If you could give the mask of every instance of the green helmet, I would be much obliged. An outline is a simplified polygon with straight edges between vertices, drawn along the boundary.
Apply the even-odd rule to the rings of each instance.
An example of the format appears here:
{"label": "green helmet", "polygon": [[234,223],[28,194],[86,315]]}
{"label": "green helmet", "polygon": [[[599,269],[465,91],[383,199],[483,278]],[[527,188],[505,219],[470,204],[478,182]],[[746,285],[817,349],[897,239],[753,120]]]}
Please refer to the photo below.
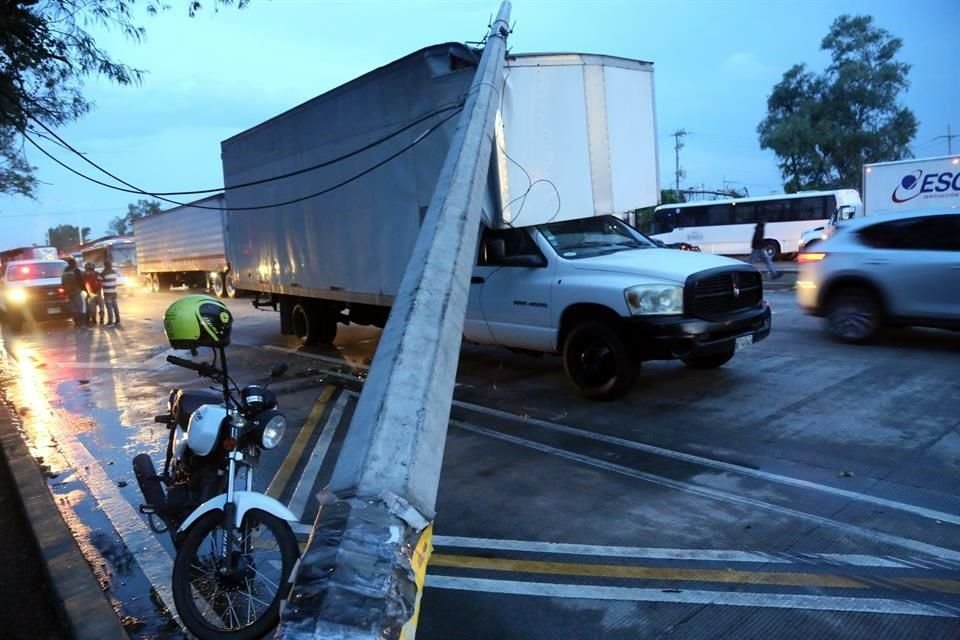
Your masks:
{"label": "green helmet", "polygon": [[227,307],[220,301],[208,295],[189,295],[178,300],[168,307],[164,316],[164,331],[171,346],[175,349],[191,349],[201,347],[224,347],[229,345],[233,318]]}

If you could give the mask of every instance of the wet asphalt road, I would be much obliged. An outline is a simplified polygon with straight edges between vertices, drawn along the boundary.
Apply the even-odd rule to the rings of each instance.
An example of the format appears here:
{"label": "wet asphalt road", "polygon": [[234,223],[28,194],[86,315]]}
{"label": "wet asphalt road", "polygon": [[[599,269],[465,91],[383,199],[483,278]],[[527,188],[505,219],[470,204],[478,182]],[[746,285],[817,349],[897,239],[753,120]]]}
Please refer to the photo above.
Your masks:
{"label": "wet asphalt road", "polygon": [[[647,363],[636,390],[617,403],[592,404],[569,393],[557,358],[533,358],[487,347],[464,346],[440,492],[435,544],[418,638],[535,638],[758,637],[937,638],[960,637],[960,334],[921,330],[899,330],[870,348],[837,345],[826,338],[817,320],[800,315],[789,292],[769,294],[775,313],[772,337],[745,350],[719,371],[690,371],[678,363]],[[151,418],[163,409],[170,386],[200,383],[191,373],[168,366],[159,317],[178,292],[122,299],[123,327],[76,332],[67,325],[51,324],[34,333],[12,335],[4,329],[3,384],[24,417],[32,448],[53,468],[52,490],[86,554],[137,638],[179,637],[179,628],[166,613],[170,546],[147,530],[134,508],[140,502],[128,461],[142,450],[161,460],[164,434]],[[230,302],[237,319],[230,369],[243,381],[254,381],[279,359],[291,363],[290,376],[276,387],[292,425],[304,425],[266,458],[257,482],[311,520],[316,508],[311,495],[329,476],[355,404],[355,394],[340,382],[362,380],[380,332],[356,327],[342,329],[335,349],[298,351],[296,343],[277,334],[277,317],[238,300]]]}

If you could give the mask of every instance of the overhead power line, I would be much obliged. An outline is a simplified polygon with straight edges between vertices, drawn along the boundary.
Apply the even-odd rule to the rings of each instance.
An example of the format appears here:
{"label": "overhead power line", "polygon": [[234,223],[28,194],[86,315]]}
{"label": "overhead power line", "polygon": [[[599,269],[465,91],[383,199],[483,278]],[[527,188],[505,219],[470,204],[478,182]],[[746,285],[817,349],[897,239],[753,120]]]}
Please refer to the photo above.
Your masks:
{"label": "overhead power line", "polygon": [[[368,174],[406,152],[421,142],[455,116],[462,111],[462,107],[456,107],[454,111],[419,135],[410,143],[391,155],[361,172],[323,190],[290,200],[264,205],[244,207],[230,207],[230,211],[248,211],[269,209],[301,202],[324,195],[349,184]],[[132,191],[102,181],[92,177],[70,166],[46,150],[25,131],[20,131],[24,138],[46,156],[72,173],[84,179],[109,189],[130,193]],[[181,202],[138,189],[134,193],[155,197],[163,201],[179,206],[189,206],[199,209],[220,210],[220,208]],[[127,186],[132,185],[110,175]]]}

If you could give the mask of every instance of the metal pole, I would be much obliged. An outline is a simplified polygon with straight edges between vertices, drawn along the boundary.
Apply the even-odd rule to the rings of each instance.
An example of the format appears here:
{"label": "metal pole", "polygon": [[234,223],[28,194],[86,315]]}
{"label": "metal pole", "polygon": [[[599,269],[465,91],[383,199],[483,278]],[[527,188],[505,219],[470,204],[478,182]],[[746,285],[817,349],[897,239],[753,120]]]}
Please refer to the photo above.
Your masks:
{"label": "metal pole", "polygon": [[430,550],[429,537],[435,506],[472,270],[494,136],[494,121],[504,80],[503,70],[509,26],[510,2],[503,2],[490,30],[455,134],[347,435],[330,488],[341,499],[321,510],[278,631],[278,638],[371,639],[414,638],[415,613]]}

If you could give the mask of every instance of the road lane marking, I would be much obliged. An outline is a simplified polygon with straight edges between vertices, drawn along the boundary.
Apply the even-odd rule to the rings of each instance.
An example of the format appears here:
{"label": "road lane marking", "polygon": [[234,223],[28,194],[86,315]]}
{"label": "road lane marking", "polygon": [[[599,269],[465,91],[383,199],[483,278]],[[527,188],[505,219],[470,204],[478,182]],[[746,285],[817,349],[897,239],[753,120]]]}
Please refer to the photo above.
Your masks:
{"label": "road lane marking", "polygon": [[786,572],[759,572],[718,569],[680,568],[561,562],[451,555],[434,553],[430,561],[431,567],[437,567],[571,576],[647,580],[747,584],[758,585],[820,587],[828,588],[867,589],[868,585],[852,578],[825,574]]}
{"label": "road lane marking", "polygon": [[428,589],[438,589],[571,599],[646,602],[790,609],[904,615],[949,618],[960,617],[951,607],[937,603],[924,603],[889,599],[773,593],[748,593],[702,590],[671,590],[572,584],[562,584],[445,576],[428,574],[426,585]]}
{"label": "road lane marking", "polygon": [[308,460],[295,489],[289,505],[290,510],[296,515],[298,520],[302,517],[311,493],[311,491],[339,424],[349,396],[342,392],[332,409],[321,434]]}
{"label": "road lane marking", "polygon": [[533,553],[644,559],[681,560],[708,562],[724,562],[778,564],[809,564],[829,562],[843,566],[891,568],[910,568],[914,566],[898,560],[882,557],[859,554],[809,554],[769,553],[734,550],[716,550],[651,548],[547,542],[435,535],[433,539],[434,547],[479,549]]}
{"label": "road lane marking", "polygon": [[327,405],[335,390],[333,386],[327,386],[320,394],[311,411],[301,427],[287,455],[267,489],[267,495],[276,499],[280,497],[286,488],[294,470]]}
{"label": "road lane marking", "polygon": [[946,548],[891,534],[883,533],[755,499],[665,477],[637,470],[562,449],[484,428],[451,419],[450,424],[471,432],[578,462],[590,466],[710,499],[749,506],[808,521],[853,535],[932,556],[960,562],[960,551]]}
{"label": "road lane marking", "polygon": [[770,482],[826,493],[840,497],[912,513],[930,519],[960,525],[960,514],[939,511],[808,481],[754,469],[743,466],[663,448],[617,437],[588,431],[540,419],[522,416],[504,411],[470,403],[454,400],[454,406],[500,418],[516,421],[553,431],[581,437],[639,451],[764,480]]}

